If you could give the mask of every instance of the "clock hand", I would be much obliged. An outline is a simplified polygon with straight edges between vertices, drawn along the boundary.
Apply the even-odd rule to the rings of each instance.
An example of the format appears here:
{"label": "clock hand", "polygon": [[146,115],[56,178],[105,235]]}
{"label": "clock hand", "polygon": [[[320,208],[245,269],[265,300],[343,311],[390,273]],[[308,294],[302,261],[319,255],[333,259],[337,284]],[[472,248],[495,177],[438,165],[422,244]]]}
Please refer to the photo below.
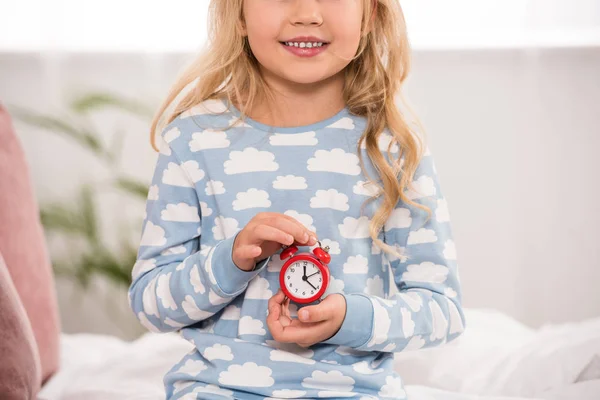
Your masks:
{"label": "clock hand", "polygon": [[306,265],[304,265],[303,269],[304,267],[304,273],[303,277],[304,277],[308,276],[306,274]]}
{"label": "clock hand", "polygon": [[317,290],[315,286],[307,280],[306,281],[312,288],[313,286],[313,289]]}
{"label": "clock hand", "polygon": [[319,274],[321,272],[319,271],[316,272],[312,274],[307,276],[307,278],[312,276],[316,274]]}

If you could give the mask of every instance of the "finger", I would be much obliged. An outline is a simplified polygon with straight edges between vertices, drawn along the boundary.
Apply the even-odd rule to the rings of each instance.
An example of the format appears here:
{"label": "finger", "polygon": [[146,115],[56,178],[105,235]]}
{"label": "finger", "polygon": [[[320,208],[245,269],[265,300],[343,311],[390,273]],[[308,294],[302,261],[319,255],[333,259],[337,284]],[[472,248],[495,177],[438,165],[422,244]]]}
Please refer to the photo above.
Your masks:
{"label": "finger", "polygon": [[316,243],[316,234],[308,229],[301,223],[296,219],[290,216],[283,214],[279,214],[281,218],[277,218],[273,220],[274,226],[292,235],[299,244],[312,244]]}
{"label": "finger", "polygon": [[280,243],[285,245],[289,245],[293,244],[294,240],[294,236],[288,233],[284,230],[278,227],[269,224],[265,222],[260,222],[262,223],[258,223],[254,229],[254,239],[262,241],[271,241]]}
{"label": "finger", "polygon": [[260,246],[252,245],[242,245],[235,249],[234,250],[236,258],[241,259],[252,259],[258,257],[262,252],[262,250]]}
{"label": "finger", "polygon": [[279,331],[277,340],[281,342],[292,343],[316,342],[321,340],[322,338],[327,337],[329,328],[326,323],[322,322],[314,323],[303,323],[295,319],[293,319],[290,325]]}
{"label": "finger", "polygon": [[333,317],[335,310],[333,306],[333,303],[324,301],[316,305],[307,306],[298,311],[298,318],[303,322],[316,322],[329,320]]}
{"label": "finger", "polygon": [[274,295],[269,299],[268,303],[268,307],[269,311],[274,305],[276,305],[280,306],[286,298],[286,297],[282,290],[279,288],[275,295]]}

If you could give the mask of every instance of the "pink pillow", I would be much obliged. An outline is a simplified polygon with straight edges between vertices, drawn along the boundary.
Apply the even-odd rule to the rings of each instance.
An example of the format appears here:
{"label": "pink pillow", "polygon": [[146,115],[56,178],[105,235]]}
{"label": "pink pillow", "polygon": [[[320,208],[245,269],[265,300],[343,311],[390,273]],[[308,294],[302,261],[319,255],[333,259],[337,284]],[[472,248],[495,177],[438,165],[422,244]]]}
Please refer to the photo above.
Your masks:
{"label": "pink pillow", "polygon": [[33,332],[24,308],[17,293],[3,259],[0,253],[0,382],[0,393],[3,400],[25,400],[35,399],[40,388],[41,372],[39,356]]}
{"label": "pink pillow", "polygon": [[54,280],[42,226],[39,217],[39,211],[30,179],[28,165],[22,148],[13,128],[10,116],[4,107],[0,105],[0,252],[3,256],[10,276],[31,324],[40,357],[42,382],[46,381],[59,368],[59,341],[60,325]]}

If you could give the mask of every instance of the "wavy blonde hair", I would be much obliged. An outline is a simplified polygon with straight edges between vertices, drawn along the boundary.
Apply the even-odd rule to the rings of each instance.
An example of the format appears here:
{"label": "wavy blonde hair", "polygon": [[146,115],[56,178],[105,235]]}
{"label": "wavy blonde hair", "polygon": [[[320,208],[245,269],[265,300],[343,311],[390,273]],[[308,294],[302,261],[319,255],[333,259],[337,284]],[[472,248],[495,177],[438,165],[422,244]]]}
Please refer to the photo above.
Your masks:
{"label": "wavy blonde hair", "polygon": [[[343,90],[343,98],[350,113],[367,118],[367,125],[356,147],[361,166],[370,183],[378,188],[378,193],[365,201],[363,207],[383,195],[383,202],[374,214],[369,225],[370,236],[381,249],[398,257],[405,256],[397,251],[399,247],[388,245],[377,237],[399,200],[426,211],[431,218],[431,209],[411,200],[405,193],[406,188],[414,190],[412,183],[414,174],[425,150],[424,141],[411,128],[394,101],[394,96],[398,94],[404,105],[414,114],[404,98],[400,89],[408,74],[410,66],[410,49],[403,12],[397,0],[361,0],[365,3],[361,29],[361,38],[357,53],[345,68],[345,82]],[[181,73],[154,117],[151,126],[151,145],[157,151],[156,134],[183,112],[209,99],[227,99],[232,104],[239,104],[240,118],[224,129],[228,129],[246,116],[246,110],[252,110],[256,99],[274,99],[273,92],[261,75],[258,62],[252,53],[247,37],[242,35],[240,29],[243,25],[243,0],[218,0],[209,2],[209,43]],[[380,176],[378,181],[373,181],[366,173],[361,148],[363,141],[369,158]],[[387,161],[379,148],[379,138],[386,126],[392,138],[386,151]],[[172,111],[165,113],[167,109],[189,84],[197,80],[190,91],[177,103]],[[398,157],[394,160],[390,149],[395,145],[399,146]],[[166,116],[166,122],[159,127],[159,121]],[[415,115],[417,125],[425,132]],[[238,103],[237,99],[247,99]]]}

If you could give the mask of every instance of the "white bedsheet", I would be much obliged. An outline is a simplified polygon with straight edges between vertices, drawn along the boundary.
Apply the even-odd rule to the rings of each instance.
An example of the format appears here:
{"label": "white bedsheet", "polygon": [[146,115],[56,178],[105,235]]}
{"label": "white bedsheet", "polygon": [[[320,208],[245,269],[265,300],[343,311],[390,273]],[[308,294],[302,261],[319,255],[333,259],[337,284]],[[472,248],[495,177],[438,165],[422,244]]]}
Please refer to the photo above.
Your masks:
{"label": "white bedsheet", "polygon": [[[600,317],[581,322],[553,326],[547,325],[536,331],[499,312],[481,309],[466,309],[467,330],[459,339],[440,347],[396,354],[396,368],[404,380],[409,400],[506,400],[511,399],[600,400]],[[155,400],[164,399],[162,377],[170,367],[192,348],[191,344],[175,334],[161,334],[147,333],[135,341],[127,342],[111,336],[88,334],[61,334],[61,369],[42,389],[39,395],[40,400]]]}

